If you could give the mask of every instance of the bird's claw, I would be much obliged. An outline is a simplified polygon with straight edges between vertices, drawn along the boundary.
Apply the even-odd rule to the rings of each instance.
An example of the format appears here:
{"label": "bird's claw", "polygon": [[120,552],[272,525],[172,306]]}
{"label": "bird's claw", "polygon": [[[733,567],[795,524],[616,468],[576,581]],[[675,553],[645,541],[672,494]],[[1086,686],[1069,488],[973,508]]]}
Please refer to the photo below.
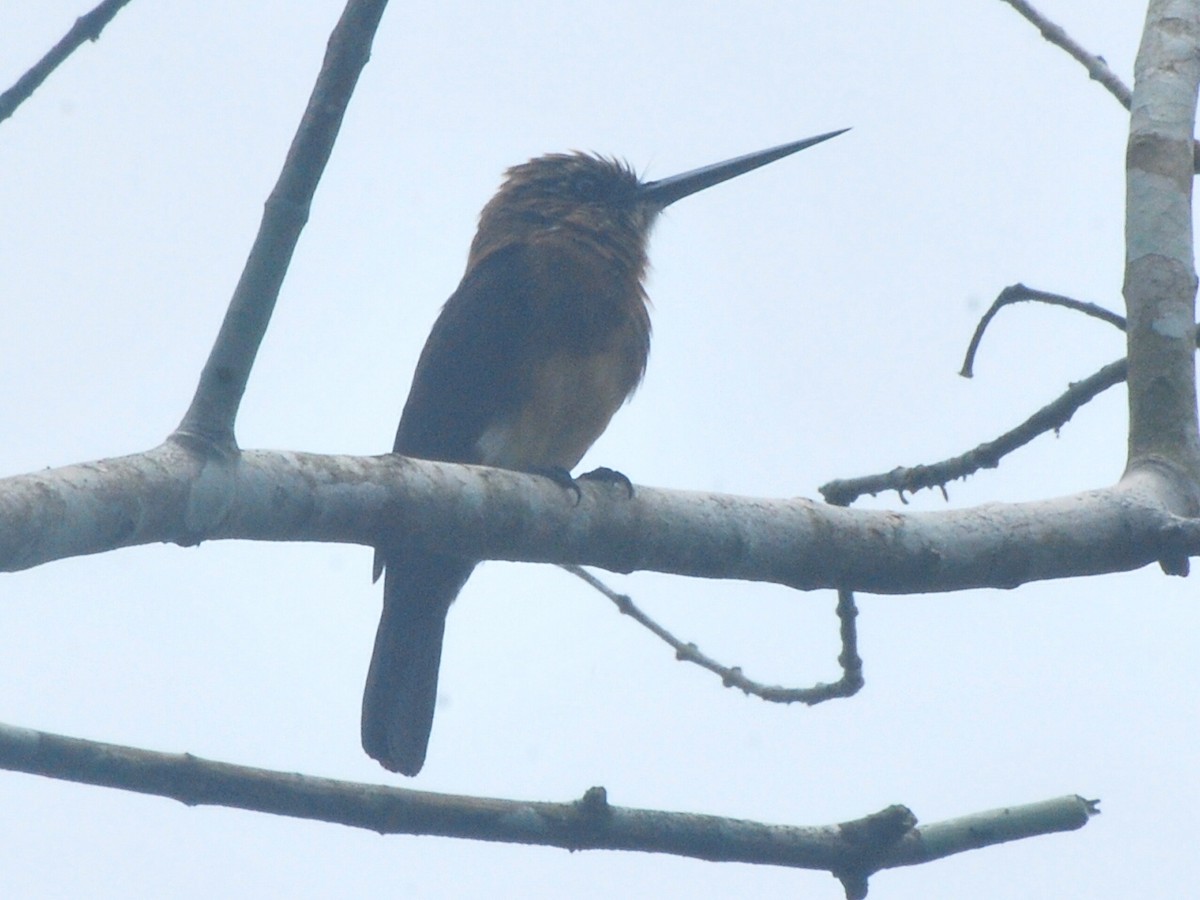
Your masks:
{"label": "bird's claw", "polygon": [[629,478],[623,473],[608,467],[599,467],[591,471],[580,475],[578,481],[584,479],[623,486],[630,500],[634,495],[634,488]]}
{"label": "bird's claw", "polygon": [[629,478],[619,471],[606,467],[599,467],[586,473],[581,474],[577,479],[572,477],[569,471],[562,467],[549,466],[535,468],[530,472],[546,477],[564,489],[572,492],[575,496],[574,505],[578,505],[582,498],[582,492],[578,482],[586,480],[623,486],[629,498],[633,498],[634,492],[633,486]]}
{"label": "bird's claw", "polygon": [[578,505],[582,498],[582,492],[579,486],[566,468],[558,466],[547,466],[533,469],[532,473],[544,476],[565,490],[573,492],[575,496],[574,505]]}

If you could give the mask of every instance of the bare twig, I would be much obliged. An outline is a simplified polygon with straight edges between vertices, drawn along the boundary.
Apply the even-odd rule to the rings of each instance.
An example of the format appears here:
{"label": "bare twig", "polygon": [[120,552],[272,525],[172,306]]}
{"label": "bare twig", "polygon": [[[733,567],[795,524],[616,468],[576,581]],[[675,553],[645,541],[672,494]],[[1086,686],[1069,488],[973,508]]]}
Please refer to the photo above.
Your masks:
{"label": "bare twig", "polygon": [[1085,67],[1092,79],[1101,83],[1126,109],[1130,109],[1132,92],[1110,68],[1103,57],[1090,53],[1070,37],[1063,28],[1050,20],[1024,0],[1004,0],[1020,14],[1038,28],[1045,39],[1061,48]]}
{"label": "bare twig", "polygon": [[614,849],[656,852],[714,861],[732,861],[828,871],[865,886],[865,878],[879,869],[917,864],[980,847],[1083,827],[1096,811],[1096,802],[1070,796],[917,827],[915,817],[904,806],[893,806],[872,815],[837,825],[806,827],[774,825],[722,817],[610,806],[604,788],[590,788],[578,802],[555,803],[456,796],[293,774],[210,761],[187,754],[171,754],[78,739],[0,724],[0,768],[175,799],[188,805],[216,805],[341,824],[389,834],[430,834],[489,841],[581,849]]}
{"label": "bare twig", "polygon": [[832,699],[853,696],[863,685],[862,662],[857,653],[856,620],[857,612],[851,591],[840,591],[837,608],[842,646],[838,661],[844,672],[838,682],[817,684],[807,688],[791,688],[763,684],[747,677],[739,666],[726,666],[701,651],[695,643],[682,641],[636,606],[629,595],[617,592],[585,569],[576,565],[563,565],[562,568],[583,580],[614,603],[620,612],[628,616],[672,647],[678,660],[695,664],[719,676],[724,686],[736,688],[770,702],[816,704]]}
{"label": "bare twig", "polygon": [[939,486],[945,495],[945,485],[950,481],[967,477],[982,468],[995,468],[1003,457],[1031,441],[1040,434],[1060,429],[1077,410],[1105,390],[1124,381],[1127,374],[1127,361],[1122,359],[1106,366],[1084,380],[1074,383],[1056,400],[1039,410],[1014,429],[961,455],[933,464],[897,468],[885,473],[829,482],[818,489],[827,502],[839,506],[847,506],[860,496],[895,490],[904,501],[904,494]]}
{"label": "bare twig", "polygon": [[94,9],[78,18],[66,35],[31,68],[0,96],[0,121],[7,119],[49,76],[52,72],[86,41],[94,41],[98,39],[103,29],[130,0],[105,0]]}
{"label": "bare twig", "polygon": [[839,632],[842,648],[838,661],[843,670],[841,682],[845,684],[847,693],[843,696],[853,695],[864,683],[862,672],[862,660],[858,653],[856,620],[858,614],[853,592],[847,589],[839,589],[836,611],[840,624]]}
{"label": "bare twig", "polygon": [[[1103,57],[1090,53],[1070,37],[1062,27],[1051,21],[1024,0],[1003,0],[1038,28],[1044,38],[1063,49],[1086,68],[1091,78],[1101,83],[1127,110],[1131,109],[1132,91],[1109,67]],[[1200,141],[1193,141],[1192,166],[1194,172],[1200,173]]]}
{"label": "bare twig", "polygon": [[1126,323],[1125,317],[1097,305],[1060,295],[1034,289],[1019,283],[1004,288],[980,320],[972,337],[959,374],[968,378],[973,377],[974,358],[986,329],[1000,309],[1017,302],[1032,301],[1068,308],[1105,321],[1124,331]]}
{"label": "bare twig", "polygon": [[325,59],[278,180],[266,203],[258,232],[190,406],[175,434],[192,440],[208,450],[229,452],[235,449],[234,422],[259,347],[300,234],[307,220],[313,195],[328,160],[354,87],[369,57],[373,39],[387,0],[350,0],[328,41]]}
{"label": "bare twig", "polygon": [[[1065,393],[1010,431],[963,454],[933,464],[894,468],[889,472],[849,479],[834,480],[818,488],[826,501],[835,505],[848,505],[860,496],[892,490],[898,491],[903,502],[904,494],[939,486],[945,496],[945,485],[950,481],[967,477],[982,468],[995,468],[1002,457],[1028,443],[1040,434],[1061,428],[1077,410],[1103,391],[1125,380],[1127,373],[1127,361],[1121,360],[1110,364],[1082,381],[1071,384]],[[1126,327],[1125,317],[1092,303],[1031,288],[1019,283],[1003,289],[979,322],[969,344],[959,375],[972,378],[975,357],[986,329],[999,310],[1016,302],[1033,301],[1064,307],[1104,321],[1124,331]],[[1200,346],[1200,332],[1195,339]]]}

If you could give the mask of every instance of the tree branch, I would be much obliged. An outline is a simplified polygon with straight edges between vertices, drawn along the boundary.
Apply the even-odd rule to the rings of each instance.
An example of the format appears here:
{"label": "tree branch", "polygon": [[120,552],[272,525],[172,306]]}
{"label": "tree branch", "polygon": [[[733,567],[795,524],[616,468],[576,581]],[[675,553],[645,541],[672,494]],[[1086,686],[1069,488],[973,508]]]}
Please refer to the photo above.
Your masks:
{"label": "tree branch", "polygon": [[1130,570],[1164,558],[1197,552],[1171,511],[1180,490],[1174,468],[1147,465],[1114,487],[1051,500],[932,512],[849,510],[804,499],[773,500],[640,487],[631,499],[623,487],[584,483],[579,504],[550,479],[510,471],[388,456],[353,457],[250,450],[221,465],[201,462],[171,442],[146,453],[0,480],[0,570],[23,569],[55,559],[156,542],[191,544],[213,539],[349,542],[372,545],[389,532],[471,558],[593,565],[615,571],[649,570],[702,577],[768,581],[800,589],[837,588],[883,593],[945,591],[976,587],[1013,587],[1028,581]]}
{"label": "tree branch", "polygon": [[1003,457],[1025,445],[1041,434],[1059,429],[1069,421],[1076,411],[1105,390],[1125,381],[1127,372],[1127,361],[1122,359],[1109,364],[1087,378],[1071,384],[1063,394],[1011,430],[960,455],[932,464],[897,468],[885,473],[831,481],[820,487],[819,491],[827,502],[844,507],[865,494],[875,495],[887,491],[898,491],[903,502],[904,494],[939,486],[945,495],[945,485],[954,480],[965,478],[983,468],[996,468]]}
{"label": "tree branch", "polygon": [[1177,498],[1181,512],[1200,513],[1200,436],[1195,379],[1195,309],[1196,282],[1192,228],[1193,133],[1200,76],[1200,6],[1190,0],[1151,0],[1136,66],[1127,161],[1125,298],[1128,312],[1129,471],[1145,464],[1177,466],[1191,489]]}
{"label": "tree branch", "polygon": [[968,378],[973,377],[974,359],[988,325],[1001,309],[1018,302],[1036,302],[1063,307],[1106,322],[1123,331],[1127,325],[1124,317],[1096,304],[1080,301],[1061,295],[1030,288],[1018,283],[1004,288],[981,318],[971,339],[959,375]]}
{"label": "tree branch", "polygon": [[322,68],[276,184],[266,202],[259,229],[190,406],[176,432],[202,448],[222,454],[236,451],[234,424],[242,396],[300,234],[309,217],[312,199],[331,152],[354,87],[369,57],[374,36],[387,0],[350,0],[331,35]]}
{"label": "tree branch", "polygon": [[[1086,68],[1091,78],[1101,83],[1127,110],[1131,109],[1132,92],[1110,68],[1102,56],[1092,54],[1072,39],[1062,27],[1051,21],[1024,0],[1003,0],[1037,27],[1045,39],[1063,49]],[[1192,167],[1194,172],[1200,173],[1200,142],[1192,141]]]}
{"label": "tree branch", "polygon": [[1102,84],[1127,110],[1131,107],[1131,91],[1109,67],[1104,59],[1087,51],[1069,36],[1063,28],[1050,20],[1024,0],[1004,0],[1031,23],[1036,26],[1047,41],[1058,46],[1083,65],[1091,78]]}
{"label": "tree branch", "polygon": [[20,105],[34,93],[56,68],[86,41],[96,41],[105,27],[130,0],[105,0],[91,11],[79,17],[63,38],[8,89],[0,95],[0,122],[10,117]]}
{"label": "tree branch", "polygon": [[677,660],[694,664],[719,676],[724,686],[739,689],[745,693],[770,702],[789,704],[796,702],[813,705],[833,699],[851,697],[863,687],[862,661],[857,652],[856,608],[852,591],[838,591],[839,599],[836,611],[840,624],[839,633],[843,647],[837,659],[844,673],[838,681],[801,688],[765,684],[747,677],[740,666],[727,666],[702,652],[695,643],[682,641],[639,608],[629,595],[617,592],[581,566],[563,565],[565,570],[575,575],[613,602],[621,613],[628,616],[672,648]]}
{"label": "tree branch", "polygon": [[714,861],[734,861],[828,871],[862,878],[883,868],[917,864],[989,845],[1083,827],[1096,811],[1095,802],[1072,796],[916,827],[915,817],[904,807],[892,807],[859,820],[822,827],[780,826],[714,816],[609,806],[604,788],[590,788],[578,802],[560,803],[506,800],[441,794],[298,775],[73,738],[0,724],[0,768],[170,798],[189,805],[216,805],[341,824],[389,834],[429,834],[489,841],[581,849],[639,850]]}

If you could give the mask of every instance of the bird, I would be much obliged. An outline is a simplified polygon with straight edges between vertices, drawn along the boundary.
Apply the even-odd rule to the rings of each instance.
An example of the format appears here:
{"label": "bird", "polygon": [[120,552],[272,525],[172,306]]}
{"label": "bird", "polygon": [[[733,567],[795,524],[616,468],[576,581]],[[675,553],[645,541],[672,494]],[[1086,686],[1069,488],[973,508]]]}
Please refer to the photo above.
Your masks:
{"label": "bird", "polygon": [[[645,282],[648,239],[658,214],[677,200],[844,133],[843,128],[655,181],[642,181],[625,161],[581,152],[548,154],[509,168],[497,192],[482,210],[461,281],[440,311],[420,355],[396,433],[392,452],[405,456],[547,474],[573,487],[569,473],[640,383],[648,361],[651,331]],[[376,547],[374,577],[384,574],[383,606],[363,696],[361,735],[363,749],[386,769],[413,777],[423,767],[432,726],[447,611],[479,561],[386,535]]]}

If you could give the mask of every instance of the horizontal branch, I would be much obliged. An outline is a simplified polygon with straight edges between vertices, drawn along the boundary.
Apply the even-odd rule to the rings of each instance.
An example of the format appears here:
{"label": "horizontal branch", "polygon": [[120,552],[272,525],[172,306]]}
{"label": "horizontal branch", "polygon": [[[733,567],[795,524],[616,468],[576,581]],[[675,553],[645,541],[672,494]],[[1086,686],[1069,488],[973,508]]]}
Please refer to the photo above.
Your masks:
{"label": "horizontal branch", "polygon": [[624,487],[583,482],[579,497],[547,478],[503,470],[386,456],[356,457],[261,451],[202,460],[177,441],[145,453],[0,479],[0,571],[16,571],[57,559],[158,542],[192,545],[211,539],[376,543],[410,539],[475,558],[592,565],[619,572],[648,570],[692,576],[772,582],[802,589],[838,587],[877,593],[905,593],[1016,586],[1029,581],[1131,570],[1156,561],[1179,561],[1199,551],[1176,508],[1187,501],[1187,483],[1165,465],[1139,465],[1114,487],[1049,500],[933,512],[908,512],[844,509],[801,498],[779,500],[639,487],[630,499]]}
{"label": "horizontal branch", "polygon": [[448,836],[480,840],[581,849],[637,850],[715,861],[735,861],[866,875],[884,868],[928,862],[958,852],[1014,840],[1082,827],[1095,812],[1095,803],[1073,796],[916,827],[915,817],[903,806],[894,806],[861,820],[819,827],[781,826],[715,816],[609,806],[604,788],[590,788],[579,801],[563,803],[507,800],[442,794],[285,773],[206,760],[187,754],[169,754],[0,725],[0,768],[171,798],[189,805],[217,805],[335,823],[381,832]]}

